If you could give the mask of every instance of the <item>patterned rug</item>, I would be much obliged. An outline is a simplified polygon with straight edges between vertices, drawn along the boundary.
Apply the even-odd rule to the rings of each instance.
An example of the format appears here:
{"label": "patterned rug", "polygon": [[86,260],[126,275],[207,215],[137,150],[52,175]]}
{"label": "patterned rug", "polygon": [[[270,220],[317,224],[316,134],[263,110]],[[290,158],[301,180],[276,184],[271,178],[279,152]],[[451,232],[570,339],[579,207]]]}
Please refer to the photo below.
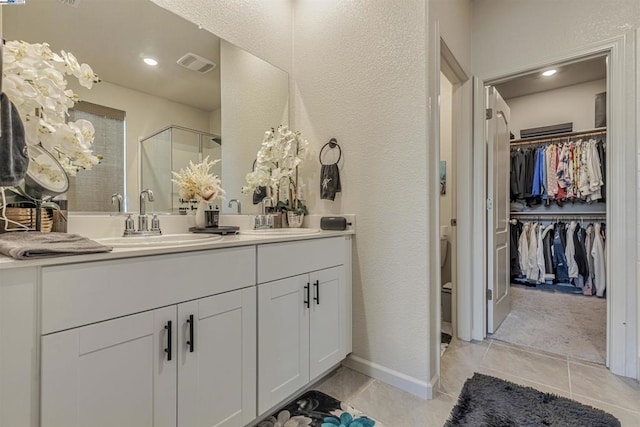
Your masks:
{"label": "patterned rug", "polygon": [[270,417],[255,425],[259,427],[372,427],[384,427],[383,425],[359,411],[340,401],[319,391],[312,390],[303,394],[275,412]]}
{"label": "patterned rug", "polygon": [[445,427],[470,427],[481,426],[492,427],[525,426],[532,427],[541,426],[586,427],[620,427],[620,422],[615,417],[601,410],[593,408],[575,401],[549,393],[545,393],[529,387],[525,387],[506,381],[486,375],[475,373],[473,377],[465,382],[464,386],[459,396],[457,404],[453,409]]}

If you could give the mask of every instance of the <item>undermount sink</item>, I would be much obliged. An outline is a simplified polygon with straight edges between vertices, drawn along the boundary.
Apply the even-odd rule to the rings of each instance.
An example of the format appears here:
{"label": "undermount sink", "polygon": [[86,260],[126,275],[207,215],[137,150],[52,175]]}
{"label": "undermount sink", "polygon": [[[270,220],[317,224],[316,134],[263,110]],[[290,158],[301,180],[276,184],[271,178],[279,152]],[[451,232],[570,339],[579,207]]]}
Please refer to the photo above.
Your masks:
{"label": "undermount sink", "polygon": [[222,236],[213,234],[199,234],[186,233],[182,234],[173,234],[146,236],[139,236],[119,237],[94,239],[99,243],[116,248],[145,248],[175,246],[185,246],[211,243],[222,239]]}
{"label": "undermount sink", "polygon": [[302,228],[274,228],[272,229],[263,229],[241,230],[240,234],[250,235],[257,236],[269,236],[273,237],[282,236],[298,236],[303,235],[314,234],[320,232],[320,229]]}

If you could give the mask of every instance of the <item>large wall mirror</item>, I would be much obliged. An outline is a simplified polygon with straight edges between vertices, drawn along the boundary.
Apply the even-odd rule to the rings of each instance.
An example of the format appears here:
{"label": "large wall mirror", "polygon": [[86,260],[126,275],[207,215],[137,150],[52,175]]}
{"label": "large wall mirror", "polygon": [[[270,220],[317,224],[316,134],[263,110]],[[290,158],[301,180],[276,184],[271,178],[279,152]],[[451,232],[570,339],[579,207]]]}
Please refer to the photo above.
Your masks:
{"label": "large wall mirror", "polygon": [[[228,198],[242,199],[244,211],[252,212],[250,198],[239,193],[246,175],[249,171],[266,129],[289,122],[289,84],[286,72],[223,40],[148,0],[84,0],[70,4],[56,0],[36,0],[21,6],[3,8],[3,37],[7,40],[48,43],[54,51],[65,50],[91,66],[102,81],[89,90],[69,82],[82,101],[71,115],[92,120],[96,129],[94,152],[103,156],[103,161],[91,171],[81,171],[72,181],[68,195],[70,212],[116,212],[118,205],[112,203],[112,194],[123,194],[123,210],[137,211],[140,186],[152,188],[158,201],[152,208],[157,212],[177,212],[181,206],[175,189],[171,182],[171,170],[177,170],[208,155],[212,158],[222,158],[218,171]],[[145,64],[144,58],[153,58],[159,63],[154,66]]]}

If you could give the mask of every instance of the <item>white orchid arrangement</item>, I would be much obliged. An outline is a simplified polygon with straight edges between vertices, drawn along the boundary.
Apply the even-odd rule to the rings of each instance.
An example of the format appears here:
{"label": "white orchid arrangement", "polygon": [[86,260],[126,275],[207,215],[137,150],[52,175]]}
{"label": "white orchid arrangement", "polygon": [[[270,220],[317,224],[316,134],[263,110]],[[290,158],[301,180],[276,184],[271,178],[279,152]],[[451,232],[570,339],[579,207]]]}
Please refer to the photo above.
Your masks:
{"label": "white orchid arrangement", "polygon": [[299,198],[300,185],[299,169],[307,155],[309,150],[309,144],[307,140],[303,139],[300,132],[293,132],[286,126],[281,126],[276,129],[271,129],[265,132],[261,147],[257,154],[256,168],[245,176],[247,184],[242,189],[243,194],[251,194],[259,187],[268,187],[275,202],[279,204],[281,194],[288,198],[285,207],[289,210],[307,210],[301,204]]}
{"label": "white orchid arrangement", "polygon": [[70,53],[61,50],[60,54],[53,52],[47,43],[29,43],[21,41],[7,41],[4,47],[3,58],[3,91],[16,107],[24,124],[27,145],[40,145],[54,155],[69,175],[74,176],[80,169],[90,169],[101,160],[91,152],[95,131],[93,125],[87,120],[68,121],[68,111],[78,100],[78,96],[67,88],[66,76],[74,75],[82,86],[91,89],[92,85],[100,81],[89,65],[81,63]]}
{"label": "white orchid arrangement", "polygon": [[172,182],[178,186],[180,197],[186,201],[197,200],[211,201],[218,197],[222,198],[226,192],[221,188],[221,179],[216,175],[210,173],[211,168],[221,160],[219,159],[210,162],[208,155],[201,163],[195,164],[191,161],[186,169],[182,169],[178,172],[172,171],[173,177]]}

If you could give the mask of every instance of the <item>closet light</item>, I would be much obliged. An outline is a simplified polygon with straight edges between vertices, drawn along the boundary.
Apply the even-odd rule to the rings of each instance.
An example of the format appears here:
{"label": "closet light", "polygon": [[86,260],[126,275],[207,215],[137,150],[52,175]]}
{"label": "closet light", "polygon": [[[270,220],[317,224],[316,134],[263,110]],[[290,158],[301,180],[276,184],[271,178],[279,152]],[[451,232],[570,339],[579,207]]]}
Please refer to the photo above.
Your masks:
{"label": "closet light", "polygon": [[544,75],[542,76],[549,77],[553,75],[556,74],[557,70],[555,69],[551,69],[549,70],[545,71],[541,74]]}
{"label": "closet light", "polygon": [[152,58],[148,57],[147,57],[142,60],[146,63],[146,64],[152,66],[156,66],[158,63],[158,61]]}

